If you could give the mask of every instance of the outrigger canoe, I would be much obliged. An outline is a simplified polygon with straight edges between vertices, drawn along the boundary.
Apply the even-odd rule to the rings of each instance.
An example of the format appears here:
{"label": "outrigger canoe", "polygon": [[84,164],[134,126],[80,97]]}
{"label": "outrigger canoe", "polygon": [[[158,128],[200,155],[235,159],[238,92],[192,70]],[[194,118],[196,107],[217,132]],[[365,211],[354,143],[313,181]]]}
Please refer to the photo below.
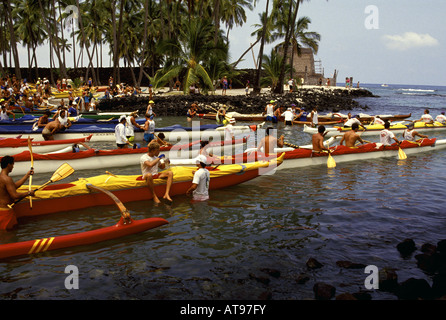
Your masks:
{"label": "outrigger canoe", "polygon": [[[446,124],[442,124],[439,122],[434,122],[434,124],[428,124],[424,122],[415,122],[414,127],[416,131],[428,134],[435,131],[442,131],[446,130]],[[374,136],[379,135],[382,130],[384,129],[384,125],[366,125],[367,130],[360,126],[358,132],[360,132],[362,136]],[[332,128],[326,128],[326,137],[331,137],[336,135],[343,134],[351,130],[351,128],[347,127],[340,127],[336,126]],[[407,128],[406,124],[401,123],[397,123],[390,126],[389,130],[390,130],[396,134],[402,134]],[[316,128],[312,128],[305,125],[303,131],[310,134],[314,134],[318,132]]]}
{"label": "outrigger canoe", "polygon": [[[236,112],[227,112],[226,115],[227,119],[233,118],[237,121],[243,122],[258,121],[266,121],[266,116],[262,114],[243,114]],[[326,119],[320,118],[320,123],[326,125],[338,124],[344,121],[341,119]],[[209,113],[205,114],[198,114],[199,117],[205,119],[210,119],[215,120],[217,115],[216,113]],[[311,125],[311,121],[301,120],[297,120],[292,122],[295,124],[304,124]],[[284,121],[284,117],[280,117],[278,121],[282,122]],[[302,117],[305,118],[307,117]]]}
{"label": "outrigger canoe", "polygon": [[[53,170],[66,162],[76,170],[89,170],[107,168],[126,167],[130,165],[138,165],[142,155],[148,152],[148,147],[133,149],[130,148],[124,149],[102,150],[92,149],[76,152],[60,152],[44,154],[33,153],[33,167],[35,173],[44,173],[53,172]],[[188,144],[178,144],[168,147],[161,147],[160,152],[170,159],[181,158],[195,158],[199,153],[200,147],[199,140]],[[214,154],[222,155],[229,154],[235,154],[244,150],[244,145],[247,141],[247,137],[230,141],[211,142],[208,146],[208,151]],[[29,171],[31,159],[29,149],[18,154],[14,154],[14,169],[9,176],[22,176]]]}
{"label": "outrigger canoe", "polygon": [[[395,144],[388,146],[384,146],[380,143],[369,143],[352,148],[341,145],[330,147],[331,155],[336,163],[355,161],[388,157],[393,157],[398,158],[400,147],[407,155],[432,151],[446,148],[446,139],[438,140],[435,138],[429,139],[422,139],[417,143],[403,140],[399,147]],[[260,152],[251,152],[230,156],[226,156],[216,161],[218,163],[222,163],[226,164],[233,163],[242,163],[256,161],[266,161],[277,156],[279,154],[284,154],[284,159],[283,164],[278,168],[279,170],[302,167],[317,165],[327,165],[328,153],[324,152],[317,153],[312,151],[311,145],[290,150],[292,148],[276,148],[275,153],[268,156]],[[208,158],[209,163],[213,163],[212,158]]]}
{"label": "outrigger canoe", "polygon": [[[174,125],[155,129],[155,133],[163,132],[165,136],[164,140],[174,142],[187,143],[194,140],[201,140],[206,139],[221,140],[224,136],[225,126],[207,124],[209,125],[204,125],[188,127],[184,127],[180,125]],[[97,142],[102,141],[116,141],[115,134],[115,125],[108,125],[85,125],[72,126],[64,131],[58,133],[53,137],[57,140],[81,138],[93,134],[92,141]],[[3,137],[14,137],[20,134],[32,137],[34,141],[43,140],[40,129],[34,132],[31,128],[27,130],[19,129],[14,129],[12,125],[0,128],[0,135]],[[264,124],[257,125],[235,126],[233,128],[235,135],[244,135],[256,130]],[[135,141],[143,141],[144,132],[139,129],[135,129]]]}
{"label": "outrigger canoe", "polygon": [[[32,151],[38,153],[46,153],[56,151],[76,144],[89,142],[93,136],[89,134],[89,136],[82,138],[63,140],[36,141],[31,141]],[[0,156],[13,155],[29,150],[28,143],[28,139],[20,138],[8,138],[0,140]]]}
{"label": "outrigger canoe", "polygon": [[160,218],[150,218],[139,220],[127,220],[121,217],[118,223],[112,226],[78,233],[26,241],[0,245],[0,259],[2,259],[30,254],[34,254],[64,248],[91,244],[118,238],[138,233],[161,226],[168,223],[167,220]]}
{"label": "outrigger canoe", "polygon": [[[399,121],[410,118],[412,113],[408,114],[386,115],[387,114],[379,115],[370,115],[361,113],[357,115],[359,120],[363,123],[369,123],[373,121],[375,117],[379,116],[382,120],[393,121]],[[347,114],[335,113],[331,113],[324,115],[320,115],[319,118],[320,120],[325,121],[339,119],[343,122],[344,122],[348,119],[348,115]]]}
{"label": "outrigger canoe", "polygon": [[[111,173],[87,178],[80,178],[76,181],[70,183],[52,184],[36,192],[33,198],[33,206],[31,210],[28,201],[21,201],[14,206],[14,210],[18,219],[25,217],[36,216],[99,206],[114,205],[114,200],[104,193],[90,191],[86,185],[89,184],[109,191],[124,203],[134,201],[152,200],[152,195],[141,175],[115,175]],[[283,156],[269,160],[242,164],[226,165],[209,168],[210,174],[209,190],[214,190],[232,186],[251,180],[263,174],[271,174],[283,161]],[[173,181],[169,196],[185,194],[190,187],[197,167],[173,167],[169,168],[173,173]],[[154,181],[155,191],[160,199],[165,194],[166,180],[155,177]],[[17,192],[24,192],[28,187],[22,186]],[[36,189],[38,185],[31,188]]]}

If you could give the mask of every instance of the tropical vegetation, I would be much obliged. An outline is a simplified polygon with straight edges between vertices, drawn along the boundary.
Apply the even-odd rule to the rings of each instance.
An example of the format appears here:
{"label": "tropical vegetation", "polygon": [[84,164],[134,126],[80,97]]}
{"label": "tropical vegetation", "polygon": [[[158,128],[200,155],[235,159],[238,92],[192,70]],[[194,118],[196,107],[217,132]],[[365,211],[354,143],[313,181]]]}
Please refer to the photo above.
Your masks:
{"label": "tropical vegetation", "polygon": [[[302,46],[311,48],[317,52],[320,35],[307,30],[311,21],[308,17],[297,17],[301,0],[190,0],[12,0],[0,2],[0,75],[6,74],[6,69],[13,69],[17,78],[37,79],[39,75],[39,58],[35,51],[42,46],[48,47],[52,83],[61,78],[68,78],[69,69],[85,68],[85,79],[91,78],[95,84],[100,84],[99,69],[107,63],[103,58],[103,53],[108,52],[109,66],[113,68],[112,77],[115,84],[120,82],[120,67],[130,67],[132,79],[124,79],[138,87],[144,79],[149,79],[154,88],[167,85],[172,86],[181,77],[183,92],[188,92],[190,85],[196,85],[206,91],[214,91],[223,75],[238,76],[241,72],[235,67],[255,45],[260,44],[254,88],[258,93],[261,86],[269,85],[277,92],[282,92],[285,76],[292,75],[293,69],[288,63],[288,47],[292,47],[292,55],[297,54]],[[256,40],[235,63],[230,63],[229,50],[230,46],[229,37],[231,30],[246,23],[246,12],[265,5],[265,11],[259,15],[259,23],[252,26]],[[27,49],[27,66],[20,65],[19,46]],[[266,43],[279,42],[268,56],[263,53]],[[72,54],[72,64],[68,67],[66,58]],[[261,72],[267,71],[267,76],[261,80]],[[22,74],[22,67],[27,67],[27,74]]]}

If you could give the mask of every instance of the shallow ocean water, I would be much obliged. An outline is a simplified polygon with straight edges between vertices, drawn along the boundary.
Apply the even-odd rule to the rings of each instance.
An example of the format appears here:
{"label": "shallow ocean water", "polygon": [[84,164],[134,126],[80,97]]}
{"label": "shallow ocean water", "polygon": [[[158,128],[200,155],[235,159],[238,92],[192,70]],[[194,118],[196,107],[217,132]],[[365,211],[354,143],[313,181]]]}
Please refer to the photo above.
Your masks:
{"label": "shallow ocean water", "polygon": [[[0,299],[37,300],[45,299],[196,300],[257,300],[269,295],[272,300],[305,300],[314,298],[313,287],[318,281],[336,286],[336,295],[344,293],[368,292],[374,300],[396,300],[397,296],[387,292],[365,289],[365,270],[340,268],[335,262],[345,260],[366,265],[375,265],[380,269],[395,268],[400,282],[412,278],[422,278],[432,283],[431,277],[418,268],[414,256],[425,242],[435,244],[445,237],[446,222],[444,188],[446,180],[445,149],[411,156],[405,162],[392,158],[338,164],[333,170],[322,166],[282,170],[227,189],[211,191],[211,200],[194,204],[187,196],[175,196],[173,206],[154,206],[150,200],[125,204],[134,218],[161,217],[170,221],[167,225],[128,237],[87,246],[65,249],[0,261]],[[5,243],[84,231],[112,225],[119,220],[119,211],[114,205],[20,220],[20,226],[11,232],[0,232],[0,242]],[[410,86],[388,87],[368,86],[381,97],[357,99],[362,104],[367,104],[370,109],[357,111],[371,114],[412,113],[412,119],[418,119],[428,104],[434,117],[445,106],[445,88]],[[286,128],[278,124],[278,134],[283,133],[289,142],[306,145],[311,139],[300,127]],[[79,270],[79,290],[66,290],[64,283],[67,275],[64,268],[74,264]],[[395,246],[406,238],[412,238],[417,246],[417,252],[407,258],[402,258]],[[139,165],[109,170],[121,174],[139,174]],[[157,127],[186,121],[180,117],[163,117]],[[102,174],[103,170],[77,172],[65,182],[84,176]],[[307,268],[306,263],[312,257],[322,264],[321,268],[313,270]],[[48,175],[35,175],[35,183],[48,181]],[[300,275],[306,275],[309,280],[303,284],[296,282]],[[436,137],[445,139],[446,133],[437,133]],[[278,277],[272,270],[281,272]]]}

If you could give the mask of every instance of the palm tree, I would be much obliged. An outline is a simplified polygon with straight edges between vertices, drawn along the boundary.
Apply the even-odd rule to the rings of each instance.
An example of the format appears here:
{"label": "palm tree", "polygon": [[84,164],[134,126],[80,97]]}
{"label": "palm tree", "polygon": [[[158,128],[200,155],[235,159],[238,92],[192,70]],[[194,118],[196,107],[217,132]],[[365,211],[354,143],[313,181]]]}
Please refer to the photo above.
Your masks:
{"label": "palm tree", "polygon": [[224,49],[218,46],[214,46],[214,40],[215,32],[210,20],[196,19],[184,22],[181,29],[179,30],[178,41],[166,41],[163,45],[163,49],[168,49],[173,59],[178,59],[178,63],[171,63],[172,67],[170,66],[162,78],[161,82],[167,83],[171,79],[178,76],[186,68],[185,77],[183,84],[185,93],[189,93],[189,86],[200,81],[206,90],[213,89],[213,84],[211,79],[205,68],[205,64],[212,55],[224,54]]}
{"label": "palm tree", "polygon": [[266,5],[265,13],[263,14],[262,27],[262,31],[260,39],[261,39],[261,43],[259,51],[259,58],[258,69],[257,69],[253,92],[256,94],[259,94],[261,90],[260,81],[260,77],[262,65],[263,53],[265,43],[265,39],[268,26],[268,18],[269,0],[267,0]]}
{"label": "palm tree", "polygon": [[264,62],[262,66],[266,75],[261,81],[261,85],[264,86],[270,85],[272,88],[276,88],[280,81],[280,74],[283,67],[287,72],[291,66],[286,63],[284,57],[280,54],[279,54],[277,49],[273,48],[271,51],[270,56],[264,56],[263,58]]}
{"label": "palm tree", "polygon": [[17,41],[15,32],[11,5],[9,1],[3,1],[3,7],[5,15],[6,25],[8,26],[10,39],[10,45],[12,50],[14,62],[15,70],[15,74],[17,78],[17,79],[21,79],[21,74],[19,58],[17,46]]}

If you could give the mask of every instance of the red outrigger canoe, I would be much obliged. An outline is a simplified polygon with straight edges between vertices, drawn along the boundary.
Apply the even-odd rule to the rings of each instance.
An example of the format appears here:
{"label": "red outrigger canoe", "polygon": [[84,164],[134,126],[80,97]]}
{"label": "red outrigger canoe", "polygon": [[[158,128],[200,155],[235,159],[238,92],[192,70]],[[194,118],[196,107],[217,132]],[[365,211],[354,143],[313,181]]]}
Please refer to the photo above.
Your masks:
{"label": "red outrigger canoe", "polygon": [[44,252],[59,249],[90,244],[118,238],[129,235],[142,232],[168,223],[167,220],[160,218],[150,218],[139,220],[127,220],[122,217],[116,225],[95,230],[66,235],[13,243],[0,245],[0,259],[24,255]]}

